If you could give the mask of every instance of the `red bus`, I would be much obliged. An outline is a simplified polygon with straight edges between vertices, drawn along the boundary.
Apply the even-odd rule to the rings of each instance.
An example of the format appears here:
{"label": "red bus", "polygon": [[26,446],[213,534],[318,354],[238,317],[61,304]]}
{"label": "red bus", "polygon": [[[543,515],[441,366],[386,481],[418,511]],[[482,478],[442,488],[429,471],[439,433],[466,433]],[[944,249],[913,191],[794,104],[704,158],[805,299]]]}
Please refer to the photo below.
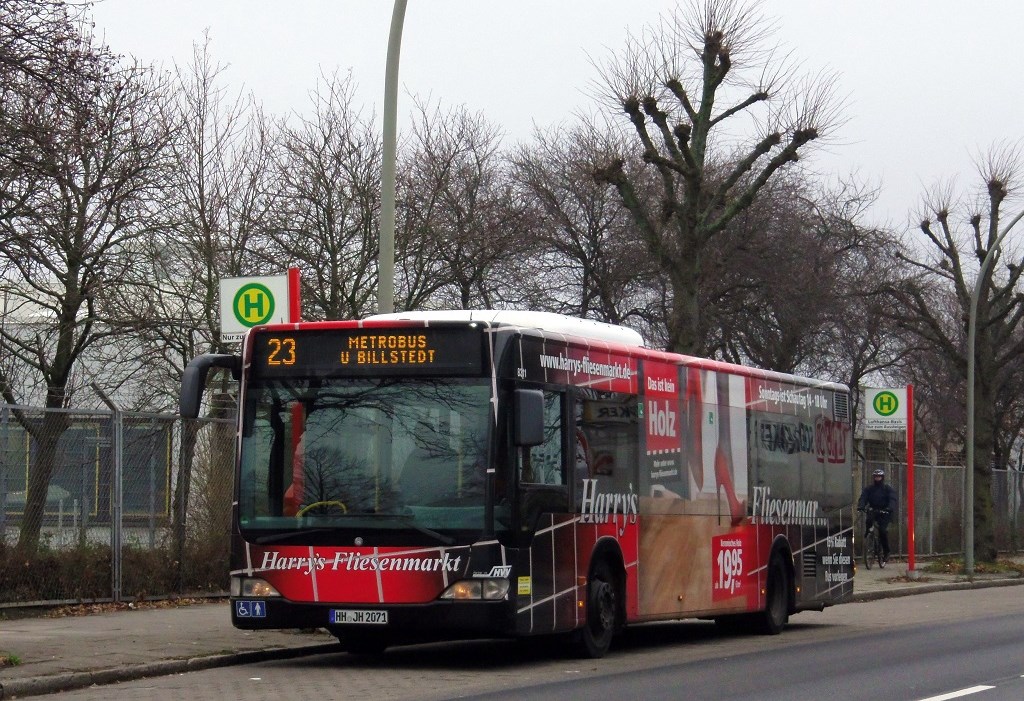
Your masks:
{"label": "red bus", "polygon": [[565,634],[584,656],[601,657],[623,626],[661,620],[705,617],[730,627],[778,634],[795,611],[823,609],[853,595],[853,496],[849,390],[843,385],[653,350],[629,329],[554,314],[500,310],[388,314],[359,321],[314,322],[256,327],[245,336],[241,355],[204,355],[191,361],[182,383],[181,414],[196,417],[209,367],[230,367],[240,381],[231,561],[232,621],[240,629],[326,627],[351,652],[373,653],[395,644],[444,639]]}

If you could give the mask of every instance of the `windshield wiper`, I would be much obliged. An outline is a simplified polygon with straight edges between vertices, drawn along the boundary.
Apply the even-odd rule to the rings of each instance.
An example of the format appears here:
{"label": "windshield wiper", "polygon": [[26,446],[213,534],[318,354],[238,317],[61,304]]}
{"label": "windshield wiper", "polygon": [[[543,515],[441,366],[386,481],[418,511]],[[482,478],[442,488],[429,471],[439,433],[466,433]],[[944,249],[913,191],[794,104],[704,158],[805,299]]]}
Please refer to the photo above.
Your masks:
{"label": "windshield wiper", "polygon": [[379,513],[374,513],[370,514],[360,514],[359,517],[365,517],[375,519],[395,519],[421,533],[431,537],[446,545],[453,545],[456,540],[439,532],[416,523],[414,516],[409,514]]}
{"label": "windshield wiper", "polygon": [[[416,523],[413,516],[401,514],[372,513],[355,515],[354,518],[384,519],[394,519],[421,533],[429,536],[446,545],[453,545],[457,540],[441,533]],[[308,527],[256,537],[253,542],[257,544],[264,544],[281,542],[301,537],[320,533],[337,532],[339,528],[333,527]]]}
{"label": "windshield wiper", "polygon": [[336,531],[337,529],[329,527],[311,527],[286,531],[255,538],[253,542],[257,544],[264,544],[285,541],[293,538],[320,533]]}

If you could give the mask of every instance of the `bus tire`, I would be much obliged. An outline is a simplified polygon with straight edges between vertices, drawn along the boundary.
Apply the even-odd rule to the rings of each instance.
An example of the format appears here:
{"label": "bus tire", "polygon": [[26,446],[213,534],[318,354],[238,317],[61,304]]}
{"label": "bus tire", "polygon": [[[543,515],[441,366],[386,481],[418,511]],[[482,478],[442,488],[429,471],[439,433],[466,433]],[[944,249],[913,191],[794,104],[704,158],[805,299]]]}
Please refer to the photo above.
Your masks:
{"label": "bus tire", "polygon": [[576,650],[582,658],[601,658],[608,652],[617,626],[621,592],[612,568],[606,559],[599,559],[592,567],[587,586],[586,624],[575,633]]}
{"label": "bus tire", "polygon": [[788,571],[781,557],[776,554],[771,557],[767,573],[766,598],[764,610],[755,614],[753,619],[756,632],[768,635],[780,634],[787,624],[790,610],[790,579]]}

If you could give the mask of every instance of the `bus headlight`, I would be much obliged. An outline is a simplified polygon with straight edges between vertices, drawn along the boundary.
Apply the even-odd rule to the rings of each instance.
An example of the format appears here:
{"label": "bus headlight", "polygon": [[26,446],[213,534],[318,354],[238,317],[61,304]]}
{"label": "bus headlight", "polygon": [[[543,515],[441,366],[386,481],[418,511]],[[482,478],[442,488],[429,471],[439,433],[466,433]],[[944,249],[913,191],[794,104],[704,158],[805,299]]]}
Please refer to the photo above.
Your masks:
{"label": "bus headlight", "polygon": [[232,577],[230,584],[230,593],[232,597],[279,597],[280,593],[270,584],[264,580],[258,578],[248,577]]}
{"label": "bus headlight", "polygon": [[462,580],[451,585],[443,592],[440,598],[448,600],[501,600],[506,598],[510,587],[510,582],[506,579],[486,579]]}

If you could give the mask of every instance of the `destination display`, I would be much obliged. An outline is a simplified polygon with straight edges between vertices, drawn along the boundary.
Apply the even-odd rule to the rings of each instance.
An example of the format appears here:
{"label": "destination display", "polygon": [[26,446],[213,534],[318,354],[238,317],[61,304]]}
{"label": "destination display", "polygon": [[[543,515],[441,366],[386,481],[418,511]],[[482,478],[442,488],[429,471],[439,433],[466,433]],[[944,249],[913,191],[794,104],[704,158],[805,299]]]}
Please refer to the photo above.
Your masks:
{"label": "destination display", "polygon": [[475,328],[438,328],[335,329],[310,331],[260,332],[255,333],[252,360],[253,375],[269,378],[305,376],[386,375],[474,375],[482,372],[483,362],[480,332]]}

